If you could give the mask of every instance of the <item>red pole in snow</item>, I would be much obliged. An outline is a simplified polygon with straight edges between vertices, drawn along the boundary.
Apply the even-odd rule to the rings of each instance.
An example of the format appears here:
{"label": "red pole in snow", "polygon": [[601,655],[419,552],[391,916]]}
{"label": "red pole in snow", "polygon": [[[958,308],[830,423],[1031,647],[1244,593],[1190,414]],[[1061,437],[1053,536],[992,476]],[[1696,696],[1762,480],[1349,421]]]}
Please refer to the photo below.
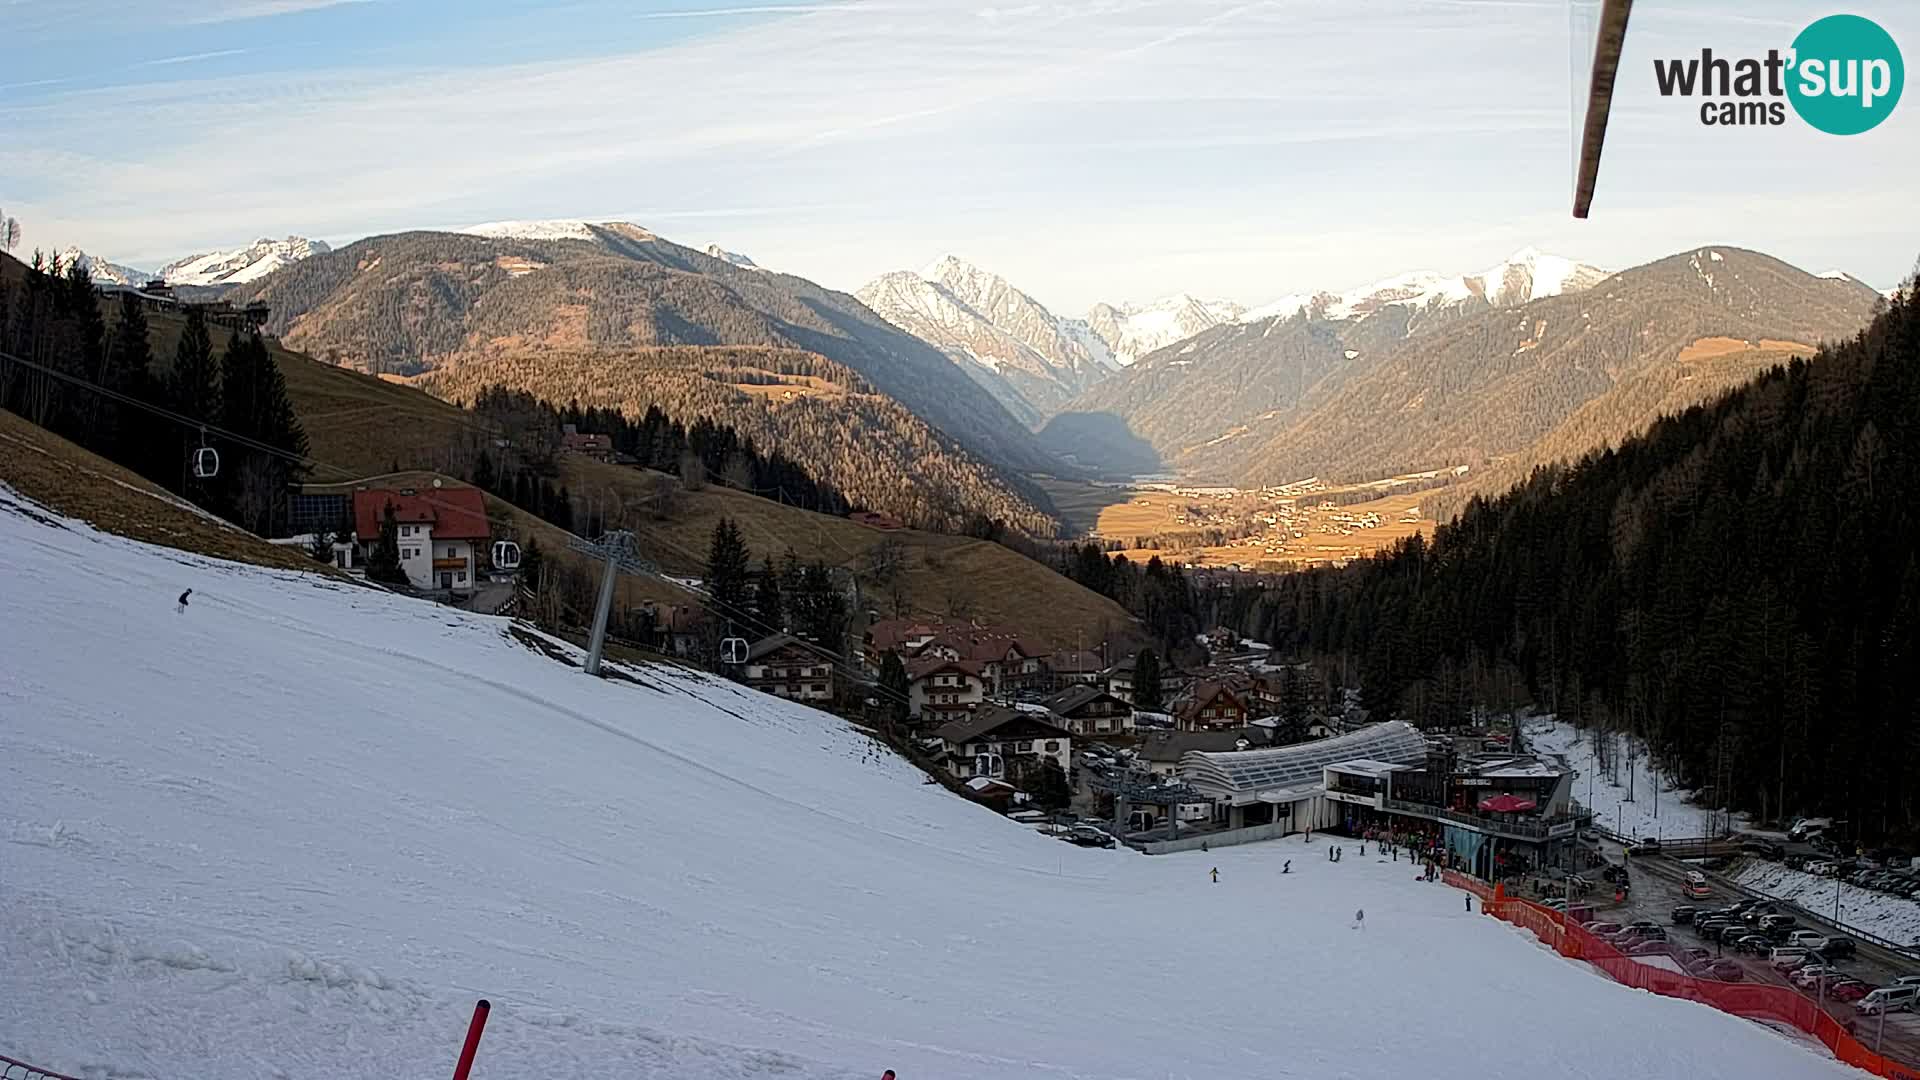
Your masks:
{"label": "red pole in snow", "polygon": [[481,999],[476,1004],[464,1045],[457,1064],[453,1080],[467,1080],[490,1009],[490,1003],[485,999]]}

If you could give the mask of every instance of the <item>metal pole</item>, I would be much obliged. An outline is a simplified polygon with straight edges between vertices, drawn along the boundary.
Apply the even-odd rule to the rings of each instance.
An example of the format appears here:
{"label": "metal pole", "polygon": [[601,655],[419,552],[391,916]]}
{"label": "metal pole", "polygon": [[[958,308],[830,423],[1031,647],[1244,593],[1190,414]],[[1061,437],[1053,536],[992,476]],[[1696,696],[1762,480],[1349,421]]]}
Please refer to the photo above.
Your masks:
{"label": "metal pole", "polygon": [[599,676],[607,623],[609,618],[616,577],[616,548],[609,546],[606,553],[603,581],[598,600],[585,669],[586,674]]}
{"label": "metal pole", "polygon": [[1879,1012],[1879,1020],[1876,1038],[1875,1052],[1878,1056],[1881,1052],[1884,1036],[1884,1031],[1886,1016],[1890,1010],[1886,1003],[1882,1003]]}

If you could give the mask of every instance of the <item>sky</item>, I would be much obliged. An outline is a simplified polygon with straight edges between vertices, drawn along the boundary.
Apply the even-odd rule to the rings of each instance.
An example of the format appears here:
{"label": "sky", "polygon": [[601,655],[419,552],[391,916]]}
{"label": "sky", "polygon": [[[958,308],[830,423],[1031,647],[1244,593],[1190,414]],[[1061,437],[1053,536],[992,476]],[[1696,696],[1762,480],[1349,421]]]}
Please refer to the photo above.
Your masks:
{"label": "sky", "polygon": [[[1352,286],[1406,270],[1478,271],[1527,246],[1617,269],[1711,242],[1757,248],[1816,272],[1841,268],[1882,289],[1907,277],[1920,253],[1920,218],[1910,207],[1920,152],[1920,100],[1904,102],[1871,133],[1825,136],[1790,116],[1784,127],[1703,128],[1695,104],[1657,95],[1654,58],[1763,54],[1834,8],[1798,0],[1641,0],[1635,7],[1592,219],[1572,219],[1574,61],[1593,0],[586,0],[537,6],[512,0],[63,0],[0,0],[10,48],[0,80],[0,208],[23,223],[23,250],[71,246],[141,268],[267,236],[302,235],[339,243],[383,232],[511,219],[629,220],[695,248],[714,243],[849,292],[886,270],[919,268],[948,251],[1002,274],[1060,312],[1181,292],[1258,304],[1291,293]],[[1920,58],[1920,7],[1909,0],[1855,0],[1847,10],[1873,18]]]}

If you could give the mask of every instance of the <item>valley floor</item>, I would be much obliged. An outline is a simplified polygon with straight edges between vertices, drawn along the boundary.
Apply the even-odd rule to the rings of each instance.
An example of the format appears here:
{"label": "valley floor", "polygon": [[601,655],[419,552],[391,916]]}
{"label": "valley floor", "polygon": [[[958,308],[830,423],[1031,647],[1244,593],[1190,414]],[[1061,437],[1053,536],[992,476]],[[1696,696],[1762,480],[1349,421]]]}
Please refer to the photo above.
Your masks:
{"label": "valley floor", "polygon": [[1410,865],[1292,840],[1159,858],[1070,847],[953,797],[840,720],[672,668],[634,669],[597,681],[529,646],[504,621],[419,603],[316,575],[239,566],[103,535],[0,489],[0,1052],[81,1076],[195,1079],[432,1076],[449,1071],[475,997],[495,1003],[475,1076],[856,1078],[1135,1077],[1502,1080],[1668,1076],[1797,1080],[1858,1075],[1762,1028],[1701,1006],[1630,991],[1543,950],[1524,932],[1465,910],[1463,893],[1417,881]]}

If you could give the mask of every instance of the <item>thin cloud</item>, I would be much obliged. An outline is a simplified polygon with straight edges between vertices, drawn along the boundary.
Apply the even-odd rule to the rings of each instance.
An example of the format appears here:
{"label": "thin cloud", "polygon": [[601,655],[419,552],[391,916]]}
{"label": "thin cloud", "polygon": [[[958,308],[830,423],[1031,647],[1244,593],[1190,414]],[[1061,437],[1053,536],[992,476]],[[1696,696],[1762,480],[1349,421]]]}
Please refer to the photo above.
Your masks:
{"label": "thin cloud", "polygon": [[253,50],[244,48],[232,48],[153,59],[140,62],[135,67],[160,66],[190,63],[230,56],[249,54]]}

